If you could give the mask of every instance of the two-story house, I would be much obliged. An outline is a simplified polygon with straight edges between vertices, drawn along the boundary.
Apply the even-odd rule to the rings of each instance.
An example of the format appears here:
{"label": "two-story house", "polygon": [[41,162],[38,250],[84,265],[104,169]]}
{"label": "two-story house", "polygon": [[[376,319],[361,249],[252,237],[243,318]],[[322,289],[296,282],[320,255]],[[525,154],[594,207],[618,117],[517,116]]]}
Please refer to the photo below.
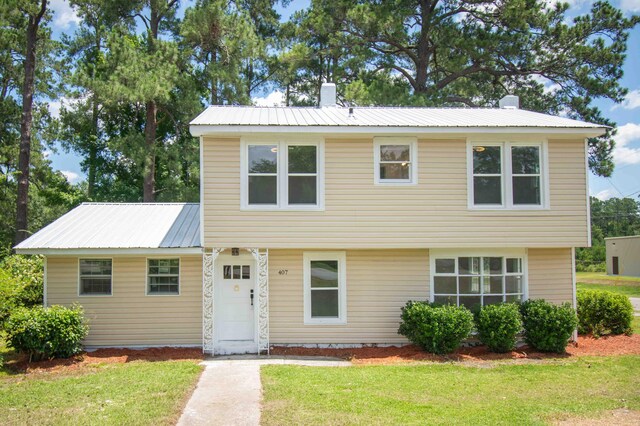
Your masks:
{"label": "two-story house", "polygon": [[92,327],[86,343],[91,346],[143,346],[170,345],[201,346],[210,354],[266,351],[270,345],[332,345],[401,344],[407,341],[397,333],[401,307],[409,300],[426,300],[470,306],[540,297],[555,302],[575,301],[574,248],[590,245],[586,138],[604,134],[603,126],[518,109],[518,98],[509,95],[493,109],[382,108],[336,107],[334,85],[323,85],[320,107],[299,108],[228,106],[211,106],[191,123],[191,133],[200,139],[201,204],[83,204],[16,247],[18,253],[38,253],[46,255],[46,304],[83,304]]}

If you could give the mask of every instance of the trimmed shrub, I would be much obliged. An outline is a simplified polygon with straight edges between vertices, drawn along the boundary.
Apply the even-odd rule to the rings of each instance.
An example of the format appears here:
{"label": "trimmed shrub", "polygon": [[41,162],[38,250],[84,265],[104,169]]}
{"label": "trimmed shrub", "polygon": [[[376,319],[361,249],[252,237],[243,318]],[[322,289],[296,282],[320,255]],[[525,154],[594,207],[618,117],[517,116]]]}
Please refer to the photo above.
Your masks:
{"label": "trimmed shrub", "polygon": [[41,305],[43,298],[43,261],[41,256],[31,256],[13,255],[7,257],[0,262],[0,329],[14,309],[21,307],[28,307]]}
{"label": "trimmed shrub", "polygon": [[634,312],[633,306],[627,296],[608,291],[596,290],[578,290],[577,295],[578,329],[581,334],[592,333],[595,338],[605,334],[632,334],[632,324]]}
{"label": "trimmed shrub", "polygon": [[501,353],[510,351],[514,349],[516,344],[517,335],[522,329],[522,322],[518,304],[508,303],[494,304],[482,307],[476,316],[476,327],[480,341],[486,345],[493,352]]}
{"label": "trimmed shrub", "polygon": [[67,358],[80,352],[82,348],[81,342],[86,336],[88,332],[88,326],[85,321],[83,310],[79,305],[68,308],[61,306],[53,306],[49,308],[36,307],[32,308],[18,308],[11,315],[7,321],[5,327],[8,345],[21,352],[29,354],[29,361],[56,358]]}
{"label": "trimmed shrub", "polygon": [[564,353],[569,340],[577,325],[577,317],[575,311],[568,302],[562,305],[557,305],[547,302],[542,299],[537,300],[528,300],[521,304],[520,308],[524,328],[525,342],[535,349],[545,352],[551,352]]}
{"label": "trimmed shrub", "polygon": [[410,301],[402,308],[401,321],[398,333],[406,337],[413,343],[419,346],[426,351],[437,354],[451,353],[459,347],[462,340],[468,337],[473,327],[473,315],[465,306],[437,305],[426,302],[418,302]]}

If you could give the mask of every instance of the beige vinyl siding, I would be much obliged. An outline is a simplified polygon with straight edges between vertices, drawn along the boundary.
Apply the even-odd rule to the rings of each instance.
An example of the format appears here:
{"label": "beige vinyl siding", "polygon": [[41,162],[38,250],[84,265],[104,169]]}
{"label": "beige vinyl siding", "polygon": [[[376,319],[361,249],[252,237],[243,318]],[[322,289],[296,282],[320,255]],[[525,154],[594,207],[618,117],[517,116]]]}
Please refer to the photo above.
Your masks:
{"label": "beige vinyl siding", "polygon": [[[428,300],[429,292],[429,250],[346,250],[347,325],[304,325],[303,266],[303,250],[269,250],[269,292],[270,344],[313,343],[336,343],[349,344],[372,343],[405,343],[406,339],[397,333],[402,306],[409,300]],[[287,275],[280,275],[279,270],[287,270]]]}
{"label": "beige vinyl siding", "polygon": [[[146,296],[146,257],[112,257],[112,296],[78,296],[78,257],[48,257],[47,262],[47,293],[48,305],[58,304],[67,305],[77,302],[83,306],[90,325],[90,332],[84,344],[91,346],[202,345],[202,260],[200,256],[180,256],[180,296]],[[107,256],[99,258],[111,258]]]}
{"label": "beige vinyl siding", "polygon": [[572,302],[573,298],[573,281],[571,251],[570,247],[561,249],[528,249],[528,273],[529,299],[543,299],[555,303]]}
{"label": "beige vinyl siding", "polygon": [[204,240],[207,247],[249,247],[282,248],[310,247],[331,249],[348,248],[543,247],[587,246],[587,218],[584,140],[551,140],[548,144],[550,187],[550,210],[488,211],[469,210],[467,192],[467,144],[465,140],[418,140],[418,185],[388,186],[374,184],[373,139],[325,139],[325,211],[240,211],[240,140],[204,137],[203,142],[203,164]]}

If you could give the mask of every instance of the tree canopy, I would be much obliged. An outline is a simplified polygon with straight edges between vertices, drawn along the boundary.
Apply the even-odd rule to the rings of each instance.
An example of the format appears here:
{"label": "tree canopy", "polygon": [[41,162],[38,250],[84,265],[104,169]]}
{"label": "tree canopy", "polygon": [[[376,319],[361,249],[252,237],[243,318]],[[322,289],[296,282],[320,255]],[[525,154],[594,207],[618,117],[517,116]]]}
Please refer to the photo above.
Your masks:
{"label": "tree canopy", "polygon": [[[590,140],[589,165],[594,174],[609,176],[613,170],[612,154],[616,127],[593,103],[601,98],[621,103],[628,90],[620,84],[629,33],[639,21],[638,16],[626,16],[607,1],[594,1],[587,13],[573,17],[566,3],[544,0],[312,0],[308,8],[294,13],[286,22],[277,14],[278,7],[287,7],[289,0],[199,0],[185,8],[179,0],[68,0],[81,20],[72,32],[53,41],[51,12],[47,9],[40,18],[34,52],[32,121],[28,165],[28,215],[27,232],[32,232],[81,201],[198,201],[199,153],[197,140],[189,135],[188,124],[207,104],[251,104],[255,97],[277,89],[284,93],[286,105],[317,105],[321,83],[328,81],[337,83],[339,104],[370,106],[494,106],[506,94],[519,94],[524,109],[568,116],[612,126],[606,137]],[[25,174],[18,164],[20,141],[26,141],[25,129],[21,127],[23,112],[30,17],[37,15],[43,0],[0,2],[0,167],[1,215],[16,217],[18,182]],[[79,155],[86,180],[73,185],[51,168],[46,153],[58,148]],[[17,225],[5,220],[0,228],[0,246],[8,247]],[[50,102],[62,103],[59,116],[50,114],[45,105]]]}

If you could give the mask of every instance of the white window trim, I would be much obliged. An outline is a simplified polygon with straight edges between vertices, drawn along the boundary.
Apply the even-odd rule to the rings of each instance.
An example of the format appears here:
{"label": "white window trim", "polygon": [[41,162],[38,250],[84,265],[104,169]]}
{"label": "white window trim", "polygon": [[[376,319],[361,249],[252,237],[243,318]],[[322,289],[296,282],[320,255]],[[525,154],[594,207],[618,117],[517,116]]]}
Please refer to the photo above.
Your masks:
{"label": "white window trim", "polygon": [[[384,186],[403,186],[416,185],[418,182],[418,149],[417,138],[413,137],[374,137],[373,145],[374,153],[374,184]],[[380,147],[383,145],[410,145],[410,175],[408,180],[390,179],[380,179],[380,164],[381,160],[380,155]]]}
{"label": "white window trim", "polygon": [[[179,257],[147,257],[146,260],[145,283],[145,296],[155,297],[166,296],[173,297],[180,296],[182,287],[181,285],[182,269],[182,259]],[[177,258],[179,267],[178,276],[178,292],[176,293],[165,294],[151,293],[149,291],[149,260],[172,260]]]}
{"label": "white window trim", "polygon": [[[303,252],[304,309],[304,325],[347,325],[347,303],[346,280],[346,252]],[[339,274],[338,279],[339,314],[338,318],[311,318],[311,273],[310,262],[315,260],[334,260],[338,261]]]}
{"label": "white window trim", "polygon": [[[93,257],[87,256],[77,257],[77,293],[78,297],[112,297],[114,293],[114,262],[112,257],[98,256]],[[82,260],[111,260],[111,290],[110,294],[81,294],[81,278],[80,261]]]}
{"label": "white window trim", "polygon": [[[538,139],[529,141],[525,140],[491,140],[473,139],[467,141],[467,183],[468,205],[468,210],[550,210],[550,205],[548,159],[548,141]],[[511,147],[517,146],[536,146],[540,147],[540,155],[541,205],[514,205],[513,200],[511,152]],[[486,205],[474,205],[474,198],[473,147],[477,145],[490,146],[501,146],[501,158],[502,204]]]}
{"label": "white window trim", "polygon": [[[456,258],[455,274],[438,274],[443,275],[458,276],[457,257],[485,257],[522,258],[523,292],[522,301],[528,300],[529,296],[528,275],[528,249],[497,249],[499,250],[490,249],[431,249],[429,254],[430,268],[430,274],[429,301],[433,304],[435,295],[434,288],[434,283],[436,274],[435,263],[436,259],[449,258]],[[505,270],[505,276],[507,275]]]}
{"label": "white window trim", "polygon": [[[265,211],[324,211],[324,139],[317,137],[294,137],[289,135],[285,137],[267,136],[263,137],[242,137],[240,154],[241,192],[241,201],[240,210]],[[248,200],[248,145],[278,145],[277,166],[277,205],[249,205]],[[317,205],[288,205],[288,152],[287,145],[301,146],[306,145],[317,146],[317,164]]]}

